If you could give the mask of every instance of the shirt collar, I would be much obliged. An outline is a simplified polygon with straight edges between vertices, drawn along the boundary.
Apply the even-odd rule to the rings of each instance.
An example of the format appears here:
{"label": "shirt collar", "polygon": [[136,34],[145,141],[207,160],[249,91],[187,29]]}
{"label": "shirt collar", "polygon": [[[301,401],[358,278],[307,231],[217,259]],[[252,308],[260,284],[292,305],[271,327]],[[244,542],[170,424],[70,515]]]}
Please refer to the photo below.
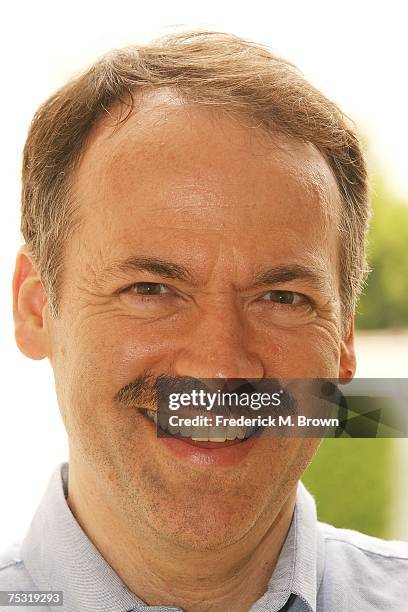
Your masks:
{"label": "shirt collar", "polygon": [[[45,494],[35,515],[22,545],[21,555],[26,567],[40,590],[59,590],[64,592],[64,611],[69,612],[94,612],[102,608],[105,612],[123,612],[148,610],[152,612],[179,609],[166,607],[148,607],[128,589],[85,534],[71,512],[66,500],[68,476],[68,463],[63,463],[52,475]],[[323,570],[323,545],[319,537],[314,499],[299,482],[295,511],[288,534],[266,592],[252,607],[252,612],[265,611],[271,612],[281,610],[291,596],[298,599],[298,609],[302,612],[316,612],[316,596]]]}
{"label": "shirt collar", "polygon": [[253,612],[264,610],[275,612],[286,609],[285,606],[290,598],[298,600],[295,609],[301,612],[316,612],[316,603],[318,587],[322,579],[324,563],[324,545],[318,527],[315,502],[302,483],[299,481],[295,509],[289,531],[282,549],[276,566],[269,583],[267,591],[261,599],[252,608]]}
{"label": "shirt collar", "polygon": [[107,612],[126,612],[132,609],[140,610],[142,602],[131,593],[85,534],[72,514],[66,501],[68,470],[68,464],[64,463],[52,475],[45,494],[35,515],[22,546],[22,557],[26,567],[40,590],[63,590],[64,608],[67,612],[94,612],[101,609]]}

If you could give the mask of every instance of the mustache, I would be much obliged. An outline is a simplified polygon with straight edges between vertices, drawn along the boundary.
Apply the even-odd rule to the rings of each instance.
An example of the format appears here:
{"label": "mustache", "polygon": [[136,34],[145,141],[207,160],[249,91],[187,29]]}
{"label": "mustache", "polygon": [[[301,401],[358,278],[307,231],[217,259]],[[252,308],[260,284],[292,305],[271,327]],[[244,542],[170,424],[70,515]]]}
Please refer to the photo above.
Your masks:
{"label": "mustache", "polygon": [[180,391],[180,385],[182,385],[183,391],[188,392],[198,388],[202,387],[202,383],[197,379],[192,377],[175,377],[163,374],[161,375],[154,375],[149,372],[145,372],[119,390],[114,397],[115,401],[126,406],[134,407],[136,404],[140,407],[145,408],[157,404],[159,389],[166,389],[169,393]]}
{"label": "mustache", "polygon": [[[190,393],[195,390],[199,391],[203,389],[207,391],[219,390],[223,392],[232,392],[238,395],[262,391],[272,392],[281,389],[281,383],[278,379],[258,380],[239,379],[233,378],[225,379],[200,379],[192,377],[177,377],[164,374],[155,375],[150,372],[146,371],[119,390],[113,398],[116,402],[126,407],[135,408],[152,409],[168,403],[168,397],[173,393]],[[295,414],[297,403],[289,393],[284,400],[281,407],[286,409],[288,414]]]}
{"label": "mustache", "polygon": [[134,406],[135,404],[146,405],[150,405],[155,402],[157,391],[157,382],[160,376],[154,376],[147,371],[123,387],[117,392],[114,398],[115,401],[126,406]]}

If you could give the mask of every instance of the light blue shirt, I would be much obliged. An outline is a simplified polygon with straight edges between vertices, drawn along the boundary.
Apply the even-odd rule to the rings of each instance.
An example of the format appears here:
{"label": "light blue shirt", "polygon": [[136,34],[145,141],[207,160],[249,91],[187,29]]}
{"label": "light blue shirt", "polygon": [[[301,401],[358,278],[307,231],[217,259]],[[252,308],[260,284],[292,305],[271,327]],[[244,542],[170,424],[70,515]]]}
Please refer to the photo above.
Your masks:
{"label": "light blue shirt", "polygon": [[[300,482],[292,523],[266,592],[252,607],[250,612],[400,612],[408,610],[408,543],[383,541],[349,530],[339,529],[317,522],[315,501]],[[62,464],[55,472],[23,542],[0,556],[0,590],[50,590],[63,591],[64,605],[57,607],[14,607],[19,611],[114,612],[180,610],[163,606],[150,607],[129,591],[84,533],[72,514],[66,501],[68,474],[68,464]]]}

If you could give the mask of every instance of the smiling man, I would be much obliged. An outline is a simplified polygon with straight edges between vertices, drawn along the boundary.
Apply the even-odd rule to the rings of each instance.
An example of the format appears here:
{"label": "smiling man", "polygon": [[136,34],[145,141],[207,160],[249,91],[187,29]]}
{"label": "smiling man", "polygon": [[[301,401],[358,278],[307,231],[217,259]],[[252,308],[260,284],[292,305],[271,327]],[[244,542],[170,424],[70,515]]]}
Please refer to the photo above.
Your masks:
{"label": "smiling man", "polygon": [[214,33],[187,33],[151,44],[112,52],[52,96],[35,114],[24,153],[22,227],[25,243],[17,257],[13,289],[17,343],[24,354],[34,359],[48,358],[54,370],[58,401],[69,440],[69,463],[57,469],[22,545],[6,555],[0,574],[1,590],[63,591],[63,609],[72,612],[176,609],[191,612],[402,610],[406,602],[408,558],[407,548],[318,524],[313,500],[299,482],[320,441],[305,437],[221,436],[220,441],[156,436],[154,387],[160,377],[201,379],[332,378],[350,379],[354,376],[353,311],[365,277],[364,245],[369,215],[365,165],[358,140],[339,109],[303,79],[294,67],[261,47],[232,36]]}

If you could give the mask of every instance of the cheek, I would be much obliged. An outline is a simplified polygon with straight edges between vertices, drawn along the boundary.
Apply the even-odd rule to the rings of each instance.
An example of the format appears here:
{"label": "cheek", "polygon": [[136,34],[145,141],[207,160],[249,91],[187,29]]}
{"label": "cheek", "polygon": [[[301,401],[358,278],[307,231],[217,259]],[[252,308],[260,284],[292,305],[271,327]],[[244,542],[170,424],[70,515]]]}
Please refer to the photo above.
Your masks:
{"label": "cheek", "polygon": [[156,364],[169,352],[169,344],[165,337],[157,332],[155,326],[138,322],[126,316],[120,317],[116,316],[111,318],[106,316],[96,318],[85,325],[78,326],[73,332],[67,343],[69,355],[67,365],[69,370],[77,376],[85,373],[87,378],[104,388],[115,389],[114,393],[146,370],[154,369]]}
{"label": "cheek", "polygon": [[53,338],[54,349],[52,362],[55,378],[57,394],[63,418],[67,428],[70,421],[82,421],[88,430],[99,421],[105,421],[115,416],[114,396],[124,386],[148,370],[158,371],[158,362],[169,353],[168,345],[159,334],[153,333],[152,326],[138,325],[128,317],[95,316],[72,325],[60,325]]}
{"label": "cheek", "polygon": [[340,354],[340,341],[333,325],[333,330],[316,325],[301,327],[295,330],[274,330],[270,338],[262,338],[263,348],[258,348],[265,356],[264,360],[267,377],[280,376],[290,378],[338,377]]}

